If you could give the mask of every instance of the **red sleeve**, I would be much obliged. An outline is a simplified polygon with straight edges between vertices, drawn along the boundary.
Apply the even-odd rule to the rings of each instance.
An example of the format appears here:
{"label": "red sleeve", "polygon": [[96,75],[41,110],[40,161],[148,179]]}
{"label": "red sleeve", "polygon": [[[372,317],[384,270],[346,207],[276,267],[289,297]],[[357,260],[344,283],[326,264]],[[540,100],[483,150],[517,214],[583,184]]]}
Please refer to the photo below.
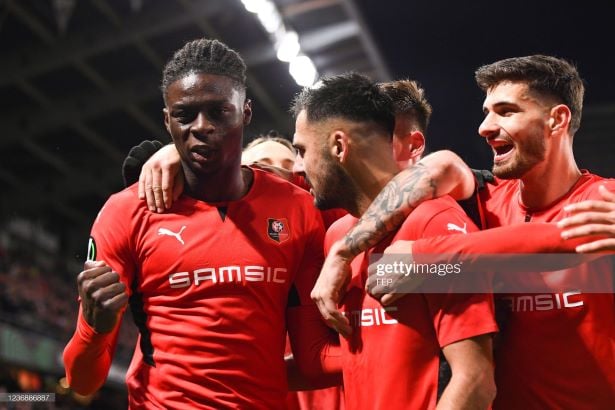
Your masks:
{"label": "red sleeve", "polygon": [[[438,340],[441,347],[457,341],[497,331],[497,325],[495,321],[495,313],[493,297],[492,293],[482,293],[470,294],[458,293],[454,292],[455,280],[449,282],[449,293],[427,293],[423,295],[426,299]],[[451,208],[438,213],[431,218],[423,230],[423,236],[448,234],[447,237],[466,238],[469,234],[463,234],[463,230],[469,233],[478,229],[461,210]],[[490,289],[489,278],[485,276],[478,278],[485,283],[478,285],[480,289]],[[462,230],[450,229],[452,223]]]}
{"label": "red sleeve", "polygon": [[119,325],[111,332],[103,334],[96,333],[86,322],[80,308],[78,316],[76,331],[64,350],[63,356],[68,384],[76,392],[83,395],[88,395],[97,391],[105,381],[109,371],[119,332]]}
{"label": "red sleeve", "polygon": [[[322,266],[323,256],[324,229],[321,217],[314,211],[314,217],[308,216],[308,220],[313,221],[301,264],[294,283],[297,293],[298,302],[288,308],[287,313],[287,328],[295,360],[300,371],[308,378],[317,378],[325,374],[337,373],[341,372],[339,340],[337,336],[324,322],[316,306],[310,297],[310,293],[315,283]],[[291,293],[290,298],[294,297]]]}
{"label": "red sleeve", "polygon": [[493,266],[494,261],[489,257],[493,255],[498,266],[498,271],[513,271],[517,267],[522,267],[523,263],[514,263],[506,264],[505,254],[510,254],[511,262],[518,261],[522,254],[545,254],[545,257],[540,259],[540,266],[534,266],[542,271],[558,270],[583,262],[586,256],[580,255],[576,258],[562,258],[555,255],[547,258],[547,254],[567,253],[574,254],[576,246],[585,241],[580,239],[563,240],[560,235],[562,231],[555,223],[531,223],[526,223],[489,229],[483,231],[470,233],[462,236],[454,235],[439,236],[417,240],[412,246],[413,259],[418,263],[424,262],[427,254],[430,262],[434,263],[434,255],[438,255],[438,262],[451,263],[463,261],[465,269],[475,269],[480,270],[484,266]]}
{"label": "red sleeve", "polygon": [[[120,279],[124,283],[129,294],[135,269],[135,258],[132,250],[132,220],[140,219],[132,197],[137,195],[130,188],[111,197],[99,213],[92,228],[88,254],[88,260],[104,260],[113,270],[119,273]],[[119,320],[114,330],[106,334],[97,334],[87,323],[83,317],[80,309],[75,333],[64,350],[63,358],[68,382],[72,389],[81,394],[91,394],[101,387],[106,379],[114,353],[121,320]]]}

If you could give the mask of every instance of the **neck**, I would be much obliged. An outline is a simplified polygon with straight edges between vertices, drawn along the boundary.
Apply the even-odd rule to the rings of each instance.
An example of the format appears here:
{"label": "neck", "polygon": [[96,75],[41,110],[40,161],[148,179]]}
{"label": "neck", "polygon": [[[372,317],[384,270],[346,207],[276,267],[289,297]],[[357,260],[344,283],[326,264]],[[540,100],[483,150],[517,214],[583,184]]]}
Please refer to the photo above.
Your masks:
{"label": "neck", "polygon": [[355,164],[349,173],[353,178],[357,187],[358,194],[355,203],[356,215],[352,215],[359,217],[364,214],[369,206],[387,184],[399,171],[396,163],[391,159],[387,160],[382,158],[377,158],[374,160],[361,161]]}
{"label": "neck", "polygon": [[197,175],[184,164],[183,167],[186,178],[186,193],[193,198],[207,202],[222,202],[238,200],[242,198],[248,191],[252,183],[253,175],[249,169],[237,166],[204,175]]}
{"label": "neck", "polygon": [[521,201],[526,207],[539,209],[547,206],[563,196],[571,189],[581,176],[581,173],[575,161],[570,143],[565,146],[552,150],[542,163],[537,166],[521,178],[520,183],[520,195]]}

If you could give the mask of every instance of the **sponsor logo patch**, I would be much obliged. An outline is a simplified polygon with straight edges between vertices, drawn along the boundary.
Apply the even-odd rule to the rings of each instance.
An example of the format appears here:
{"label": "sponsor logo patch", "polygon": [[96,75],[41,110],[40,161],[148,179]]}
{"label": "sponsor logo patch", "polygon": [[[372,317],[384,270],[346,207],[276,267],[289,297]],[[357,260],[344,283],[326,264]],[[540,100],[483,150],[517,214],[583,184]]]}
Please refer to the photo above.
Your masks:
{"label": "sponsor logo patch", "polygon": [[286,218],[274,219],[276,218],[268,218],[268,224],[267,233],[270,238],[276,242],[281,243],[289,239],[290,233],[288,223]]}

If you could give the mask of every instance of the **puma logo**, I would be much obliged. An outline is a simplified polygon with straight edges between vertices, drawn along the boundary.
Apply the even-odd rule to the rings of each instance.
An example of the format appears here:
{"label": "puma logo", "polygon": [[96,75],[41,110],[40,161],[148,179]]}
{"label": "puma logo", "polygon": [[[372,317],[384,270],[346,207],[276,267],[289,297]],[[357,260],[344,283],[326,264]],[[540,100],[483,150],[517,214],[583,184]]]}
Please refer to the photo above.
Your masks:
{"label": "puma logo", "polygon": [[450,231],[458,231],[464,234],[467,234],[467,225],[465,222],[463,227],[464,228],[462,228],[457,225],[452,223],[448,223],[447,225],[447,229]]}
{"label": "puma logo", "polygon": [[157,233],[159,234],[157,235],[163,235],[172,236],[176,238],[182,245],[184,245],[184,241],[181,236],[181,234],[186,227],[185,225],[176,233],[166,228],[159,228]]}

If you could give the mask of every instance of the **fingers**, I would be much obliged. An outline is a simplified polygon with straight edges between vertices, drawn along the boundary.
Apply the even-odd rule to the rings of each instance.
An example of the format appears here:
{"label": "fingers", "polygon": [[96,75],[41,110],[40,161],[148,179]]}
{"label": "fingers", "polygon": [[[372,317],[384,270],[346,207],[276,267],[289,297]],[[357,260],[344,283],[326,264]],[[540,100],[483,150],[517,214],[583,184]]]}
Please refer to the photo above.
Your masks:
{"label": "fingers", "polygon": [[183,171],[180,170],[176,175],[174,180],[172,197],[168,204],[167,209],[171,207],[173,202],[177,200],[183,191],[184,185],[184,178]]}
{"label": "fingers", "polygon": [[615,224],[615,213],[607,212],[583,212],[563,219],[557,223],[558,227],[563,228],[567,228],[580,225],[599,224],[611,225]]}
{"label": "fingers", "polygon": [[600,235],[604,235],[615,236],[615,226],[608,224],[584,224],[584,225],[569,229],[561,233],[561,237],[564,239],[571,239],[586,236]]}
{"label": "fingers", "polygon": [[337,308],[337,304],[330,298],[320,298],[315,302],[326,324],[345,337],[349,337],[351,335],[352,331],[349,321]]}
{"label": "fingers", "polygon": [[167,169],[163,168],[161,178],[162,207],[165,209],[169,209],[173,201],[174,187],[176,179],[173,174],[169,172],[168,167]]}
{"label": "fingers", "polygon": [[567,212],[571,213],[575,213],[589,211],[593,211],[608,212],[615,209],[615,205],[608,202],[596,200],[587,200],[577,203],[568,205],[563,209]]}
{"label": "fingers", "polygon": [[152,167],[151,173],[152,185],[151,189],[153,194],[155,210],[156,212],[160,213],[164,212],[164,202],[162,188],[162,182],[163,178],[161,169],[157,167]]}
{"label": "fingers", "polygon": [[595,241],[577,246],[575,250],[578,253],[595,253],[606,252],[608,253],[615,252],[615,238],[609,238]]}

